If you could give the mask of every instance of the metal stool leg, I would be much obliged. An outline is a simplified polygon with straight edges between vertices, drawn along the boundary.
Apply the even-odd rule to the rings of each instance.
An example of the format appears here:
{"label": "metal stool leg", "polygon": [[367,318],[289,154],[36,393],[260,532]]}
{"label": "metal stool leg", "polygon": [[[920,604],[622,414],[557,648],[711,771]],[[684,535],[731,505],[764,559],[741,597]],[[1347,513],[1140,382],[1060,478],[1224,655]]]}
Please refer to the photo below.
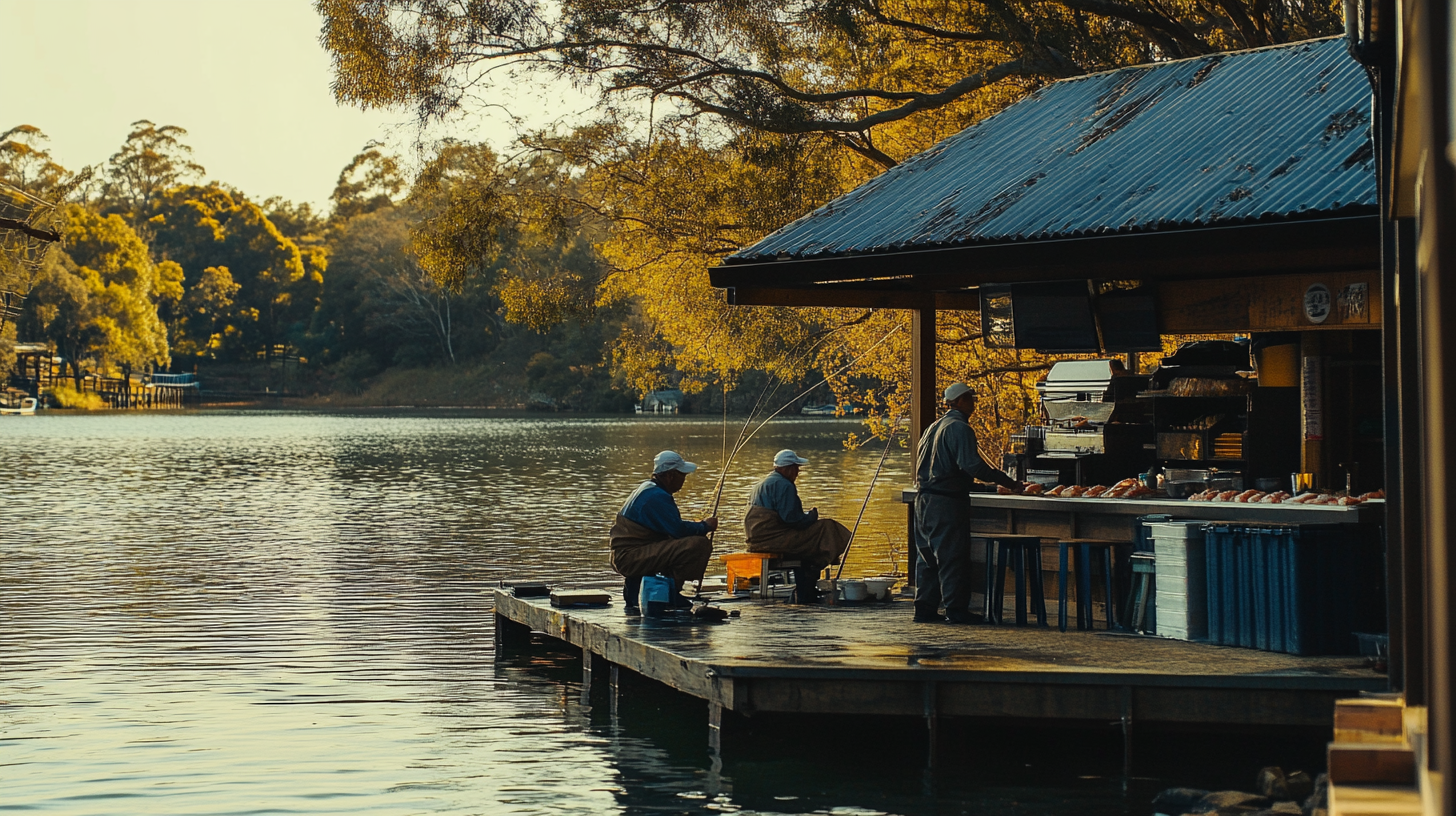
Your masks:
{"label": "metal stool leg", "polygon": [[1087,544],[1079,544],[1076,561],[1078,624],[1078,629],[1093,629],[1093,611],[1091,589],[1091,547]]}
{"label": "metal stool leg", "polygon": [[1027,548],[1034,560],[1032,565],[1028,572],[1028,577],[1031,582],[1031,595],[1040,626],[1047,627],[1047,613],[1042,582],[1042,571],[1041,548],[1040,544],[1036,544]]}
{"label": "metal stool leg", "polygon": [[1018,543],[1013,545],[1014,557],[1016,608],[1016,625],[1025,626],[1027,621],[1026,606],[1026,580],[1025,547]]}
{"label": "metal stool leg", "polygon": [[1113,591],[1113,576],[1112,572],[1113,560],[1112,546],[1100,547],[1103,552],[1104,586],[1104,591],[1106,602],[1106,616],[1107,628],[1110,632],[1115,629],[1115,605]]}
{"label": "metal stool leg", "polygon": [[998,624],[1002,623],[1004,619],[1004,594],[1005,572],[1009,555],[1008,547],[1003,543],[997,541],[997,562],[994,586],[994,597],[991,607],[995,611],[994,622]]}
{"label": "metal stool leg", "polygon": [[985,572],[983,606],[983,620],[987,623],[996,623],[992,610],[991,599],[992,599],[995,585],[994,575],[995,563],[995,540],[991,538],[985,538]]}
{"label": "metal stool leg", "polygon": [[1069,545],[1064,542],[1058,542],[1059,556],[1058,587],[1059,591],[1058,606],[1058,624],[1060,632],[1066,632],[1067,628],[1068,556]]}

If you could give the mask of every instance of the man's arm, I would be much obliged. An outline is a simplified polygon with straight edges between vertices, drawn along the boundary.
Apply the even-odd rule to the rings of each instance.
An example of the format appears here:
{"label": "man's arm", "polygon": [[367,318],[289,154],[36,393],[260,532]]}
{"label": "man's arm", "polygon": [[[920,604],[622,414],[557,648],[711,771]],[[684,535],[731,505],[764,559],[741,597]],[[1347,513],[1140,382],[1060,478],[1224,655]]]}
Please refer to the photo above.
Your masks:
{"label": "man's arm", "polygon": [[980,454],[974,430],[965,425],[962,433],[956,434],[956,443],[954,453],[957,466],[965,473],[975,479],[992,483],[1015,490],[1021,490],[1021,484],[1000,470],[989,465]]}

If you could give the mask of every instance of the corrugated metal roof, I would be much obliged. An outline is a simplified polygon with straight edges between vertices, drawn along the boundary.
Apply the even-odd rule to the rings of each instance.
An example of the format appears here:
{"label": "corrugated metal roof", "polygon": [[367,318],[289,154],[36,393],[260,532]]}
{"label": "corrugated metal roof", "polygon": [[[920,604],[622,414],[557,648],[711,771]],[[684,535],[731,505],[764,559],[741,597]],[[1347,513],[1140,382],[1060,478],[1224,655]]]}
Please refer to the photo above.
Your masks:
{"label": "corrugated metal roof", "polygon": [[1371,89],[1364,69],[1349,56],[1340,37],[1179,61],[1134,67],[1056,82],[944,141],[730,257],[729,263],[816,257],[1254,222],[1378,210],[1371,135]]}

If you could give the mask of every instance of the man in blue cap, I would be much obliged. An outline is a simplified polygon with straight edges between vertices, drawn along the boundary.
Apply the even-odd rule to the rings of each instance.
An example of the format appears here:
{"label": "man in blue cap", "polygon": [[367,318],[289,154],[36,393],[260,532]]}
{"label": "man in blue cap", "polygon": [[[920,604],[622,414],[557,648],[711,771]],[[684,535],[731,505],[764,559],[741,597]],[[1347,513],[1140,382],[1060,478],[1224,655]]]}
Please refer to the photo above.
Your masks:
{"label": "man in blue cap", "polygon": [[[979,452],[976,436],[968,421],[976,406],[976,392],[961,381],[946,387],[943,397],[950,410],[924,431],[917,448],[916,498],[914,503],[916,542],[919,558],[916,570],[915,622],[970,622],[970,511],[968,495],[977,480],[997,484],[1021,493],[1024,485],[985,463]],[[943,618],[938,609],[943,603],[946,612]]]}
{"label": "man in blue cap", "polygon": [[652,478],[641,483],[623,505],[610,532],[612,567],[625,578],[624,599],[627,614],[639,614],[638,601],[642,576],[661,574],[673,580],[674,586],[669,606],[686,607],[692,605],[680,592],[681,582],[703,578],[713,545],[706,535],[719,527],[717,517],[711,517],[698,522],[683,520],[672,495],[682,488],[687,475],[698,467],[673,451],[662,451],[655,457]]}
{"label": "man in blue cap", "polygon": [[805,512],[795,484],[801,468],[808,460],[787,449],[778,452],[773,459],[774,470],[754,488],[745,522],[749,551],[772,553],[799,560],[802,566],[796,571],[795,601],[808,605],[819,602],[816,581],[819,571],[830,564],[838,563],[849,542],[850,531],[838,521],[819,518],[817,508]]}

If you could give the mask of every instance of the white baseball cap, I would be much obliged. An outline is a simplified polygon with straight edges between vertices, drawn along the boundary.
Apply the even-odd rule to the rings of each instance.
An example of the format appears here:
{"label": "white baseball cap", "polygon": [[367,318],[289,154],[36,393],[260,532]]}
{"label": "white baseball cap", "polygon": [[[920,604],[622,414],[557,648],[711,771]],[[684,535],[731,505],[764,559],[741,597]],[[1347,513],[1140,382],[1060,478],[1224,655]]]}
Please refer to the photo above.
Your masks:
{"label": "white baseball cap", "polygon": [[696,464],[684,460],[682,456],[673,451],[661,451],[654,459],[654,475],[673,470],[679,471],[686,474],[694,472],[697,468]]}
{"label": "white baseball cap", "polygon": [[946,403],[952,402],[969,392],[974,391],[971,387],[963,382],[956,382],[947,387],[944,391],[942,400]]}
{"label": "white baseball cap", "polygon": [[775,467],[783,467],[793,465],[800,465],[807,464],[809,460],[800,457],[792,450],[786,449],[778,452],[773,459],[773,463]]}

